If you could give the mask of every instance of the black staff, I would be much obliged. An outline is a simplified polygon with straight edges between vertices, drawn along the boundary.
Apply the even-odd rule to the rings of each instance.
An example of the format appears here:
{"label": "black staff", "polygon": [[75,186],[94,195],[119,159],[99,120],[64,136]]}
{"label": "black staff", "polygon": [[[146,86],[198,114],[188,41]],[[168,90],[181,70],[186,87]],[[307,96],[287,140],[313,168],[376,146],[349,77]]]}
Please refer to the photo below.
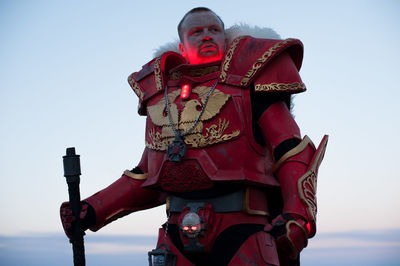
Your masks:
{"label": "black staff", "polygon": [[75,153],[75,148],[66,148],[66,154],[63,158],[64,173],[68,186],[69,197],[70,207],[75,218],[74,226],[73,224],[72,229],[73,231],[71,235],[70,242],[73,248],[73,258],[75,266],[85,266],[84,238],[84,233],[81,226],[80,217],[81,208],[80,195],[79,185],[81,172],[80,165],[80,156]]}

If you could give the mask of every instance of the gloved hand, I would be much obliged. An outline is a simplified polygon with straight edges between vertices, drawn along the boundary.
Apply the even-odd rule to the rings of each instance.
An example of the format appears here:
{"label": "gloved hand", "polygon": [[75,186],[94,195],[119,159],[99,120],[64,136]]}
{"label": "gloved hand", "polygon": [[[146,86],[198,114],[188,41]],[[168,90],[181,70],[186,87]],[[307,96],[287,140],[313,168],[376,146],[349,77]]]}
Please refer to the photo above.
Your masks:
{"label": "gloved hand", "polygon": [[[68,238],[71,238],[76,226],[76,221],[75,217],[72,212],[69,202],[63,202],[60,208],[60,216],[64,231]],[[95,224],[96,220],[95,212],[93,208],[89,204],[85,202],[81,202],[81,210],[80,214],[81,230],[83,231],[87,230],[89,227]]]}
{"label": "gloved hand", "polygon": [[271,225],[267,225],[265,230],[270,232],[271,235],[275,237],[277,246],[280,250],[286,254],[291,259],[295,259],[298,255],[302,249],[306,247],[308,243],[307,222],[303,219],[294,215],[287,214],[283,214],[278,216],[273,220]]}

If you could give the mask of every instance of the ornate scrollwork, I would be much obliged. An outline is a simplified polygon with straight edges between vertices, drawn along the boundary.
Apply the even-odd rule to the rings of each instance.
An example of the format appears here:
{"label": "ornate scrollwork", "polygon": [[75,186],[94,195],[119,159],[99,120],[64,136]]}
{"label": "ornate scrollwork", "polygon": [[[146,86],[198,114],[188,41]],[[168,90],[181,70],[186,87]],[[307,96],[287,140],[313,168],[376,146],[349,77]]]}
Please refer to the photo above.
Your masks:
{"label": "ornate scrollwork", "polygon": [[246,36],[240,36],[233,41],[229,49],[226,54],[225,59],[222,65],[220,77],[221,82],[225,82],[227,78],[227,74],[232,57],[237,46],[241,39],[242,39]]}
{"label": "ornate scrollwork", "polygon": [[191,134],[184,138],[185,143],[192,145],[192,147],[198,148],[207,146],[222,142],[227,141],[239,135],[241,130],[236,130],[229,134],[223,134],[229,125],[229,121],[222,119],[224,120],[219,119],[218,125],[214,124],[204,130],[207,132],[203,135],[199,133],[195,134]]}
{"label": "ornate scrollwork", "polygon": [[247,86],[250,80],[264,64],[269,58],[271,58],[274,53],[280,48],[285,45],[289,42],[293,40],[294,39],[287,39],[277,43],[271,47],[258,59],[256,61],[252,66],[252,68],[247,72],[245,76],[242,80],[240,84],[243,86]]}
{"label": "ornate scrollwork", "polygon": [[301,82],[296,82],[292,83],[278,83],[260,84],[256,84],[255,87],[255,91],[258,92],[270,92],[274,91],[279,92],[302,92],[306,90],[305,84]]}
{"label": "ornate scrollwork", "polygon": [[[224,134],[230,124],[229,120],[219,118],[218,122],[210,125],[204,128],[204,122],[212,119],[217,116],[222,108],[230,98],[230,95],[225,94],[216,88],[212,93],[202,114],[196,126],[184,138],[185,144],[195,147],[203,147],[230,140],[240,134],[240,130],[234,130],[228,134]],[[173,125],[183,132],[192,126],[199,114],[199,108],[204,104],[206,96],[210,87],[200,86],[192,90],[193,94],[197,94],[199,97],[180,103],[183,105],[182,112],[179,112],[177,104],[174,102],[180,93],[179,89],[168,94],[168,98],[171,121]],[[168,118],[165,112],[165,99],[161,98],[155,105],[147,107],[149,117],[155,126],[148,133],[148,137],[146,142],[146,146],[154,150],[165,151],[172,142],[175,136],[169,124]]]}
{"label": "ornate scrollwork", "polygon": [[310,170],[308,172],[301,177],[298,181],[298,187],[300,198],[305,202],[309,209],[309,211],[314,221],[316,219],[317,209],[317,201],[316,197],[317,183],[317,176],[315,172],[316,171]]}
{"label": "ornate scrollwork", "polygon": [[160,61],[160,57],[157,57],[155,61],[154,67],[155,81],[157,90],[161,90],[163,89],[162,82],[161,74]]}
{"label": "ornate scrollwork", "polygon": [[144,94],[140,88],[138,83],[136,82],[132,76],[131,75],[128,79],[128,82],[135,93],[137,95],[142,102],[144,98]]}
{"label": "ornate scrollwork", "polygon": [[[205,134],[203,135],[200,133],[189,134],[183,138],[186,145],[190,145],[195,148],[199,148],[204,147],[222,142],[227,141],[239,135],[241,130],[236,130],[229,134],[223,134],[229,125],[229,121],[225,119],[219,119],[219,124],[213,124],[205,129]],[[154,128],[149,132],[150,143],[146,141],[146,146],[151,149],[156,150],[163,151],[167,150],[168,145],[171,144],[174,138],[171,136],[167,136],[163,137],[161,133],[156,131]]]}

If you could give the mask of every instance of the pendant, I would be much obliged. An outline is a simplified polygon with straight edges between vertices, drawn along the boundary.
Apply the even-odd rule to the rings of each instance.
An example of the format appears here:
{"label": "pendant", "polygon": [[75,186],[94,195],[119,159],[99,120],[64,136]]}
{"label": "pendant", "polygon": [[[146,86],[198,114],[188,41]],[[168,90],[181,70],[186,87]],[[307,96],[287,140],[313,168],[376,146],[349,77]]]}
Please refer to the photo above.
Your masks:
{"label": "pendant", "polygon": [[181,136],[177,135],[176,135],[174,140],[173,140],[172,144],[169,144],[167,150],[167,154],[169,161],[176,162],[181,162],[182,158],[185,156],[186,152],[186,145],[183,140]]}

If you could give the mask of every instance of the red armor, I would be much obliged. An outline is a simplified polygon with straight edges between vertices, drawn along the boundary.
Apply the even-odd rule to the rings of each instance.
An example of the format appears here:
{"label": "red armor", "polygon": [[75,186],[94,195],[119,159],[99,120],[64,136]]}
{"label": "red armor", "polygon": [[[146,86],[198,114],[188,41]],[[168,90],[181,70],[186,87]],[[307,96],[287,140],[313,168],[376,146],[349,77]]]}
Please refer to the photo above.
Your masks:
{"label": "red armor", "polygon": [[[301,64],[302,48],[300,41],[290,39],[285,41],[257,39],[247,37],[234,39],[222,63],[222,70],[218,67],[221,62],[198,65],[185,65],[179,54],[169,52],[145,65],[142,71],[132,74],[129,78],[129,82],[140,99],[139,113],[148,115],[146,127],[146,145],[149,149],[148,159],[149,165],[149,177],[144,184],[144,187],[159,188],[165,191],[184,191],[209,188],[213,181],[235,181],[258,186],[279,186],[272,172],[273,161],[267,148],[258,144],[253,138],[250,93],[250,84],[254,84],[256,92],[285,92],[294,93],[306,90],[297,72]],[[176,136],[170,126],[185,131],[193,125],[204,103],[205,96],[215,83],[215,88],[200,120],[195,127],[184,139],[187,149],[185,159],[179,165],[169,162],[165,152]],[[190,100],[183,100],[179,97],[182,85],[190,84],[192,88]],[[170,120],[165,109],[165,89],[167,85]],[[198,180],[194,180],[193,174],[188,167],[199,173]],[[169,188],[162,185],[169,184]],[[283,139],[290,136],[286,134]]]}
{"label": "red armor", "polygon": [[[229,47],[222,61],[198,65],[188,65],[183,57],[173,52],[168,52],[144,65],[142,70],[129,76],[128,81],[139,98],[139,115],[146,115],[146,148],[139,166],[146,174],[142,175],[127,172],[111,186],[85,200],[96,210],[97,220],[95,231],[105,224],[127,213],[159,205],[165,202],[167,195],[168,222],[161,231],[158,245],[161,250],[168,249],[177,256],[177,265],[193,265],[182,253],[189,258],[196,252],[212,253],[228,232],[238,225],[255,225],[264,228],[248,234],[229,259],[231,265],[243,265],[246,261],[262,265],[279,265],[274,239],[266,232],[274,228],[269,224],[268,189],[281,187],[284,204],[283,212],[290,214],[293,219],[285,220],[287,228],[284,240],[291,245],[290,256],[294,257],[307,243],[307,238],[315,235],[315,195],[316,175],[326,144],[326,139],[317,154],[311,143],[295,148],[296,152],[286,153],[276,165],[273,156],[274,148],[287,139],[301,139],[300,132],[289,110],[291,94],[306,91],[298,73],[302,60],[302,43],[296,39],[279,40],[257,39],[247,36],[235,38]],[[257,122],[252,119],[251,89],[256,94],[281,93],[283,101],[271,105]],[[206,191],[221,187],[240,184],[243,189],[239,197],[234,193],[219,195],[212,198],[201,198],[192,199],[176,197],[179,193]],[[253,124],[258,122],[261,129],[266,145],[261,144],[254,139]],[[179,240],[170,238],[175,227],[179,229]],[[190,94],[180,97],[183,85]],[[306,224],[312,225],[308,231]]]}

